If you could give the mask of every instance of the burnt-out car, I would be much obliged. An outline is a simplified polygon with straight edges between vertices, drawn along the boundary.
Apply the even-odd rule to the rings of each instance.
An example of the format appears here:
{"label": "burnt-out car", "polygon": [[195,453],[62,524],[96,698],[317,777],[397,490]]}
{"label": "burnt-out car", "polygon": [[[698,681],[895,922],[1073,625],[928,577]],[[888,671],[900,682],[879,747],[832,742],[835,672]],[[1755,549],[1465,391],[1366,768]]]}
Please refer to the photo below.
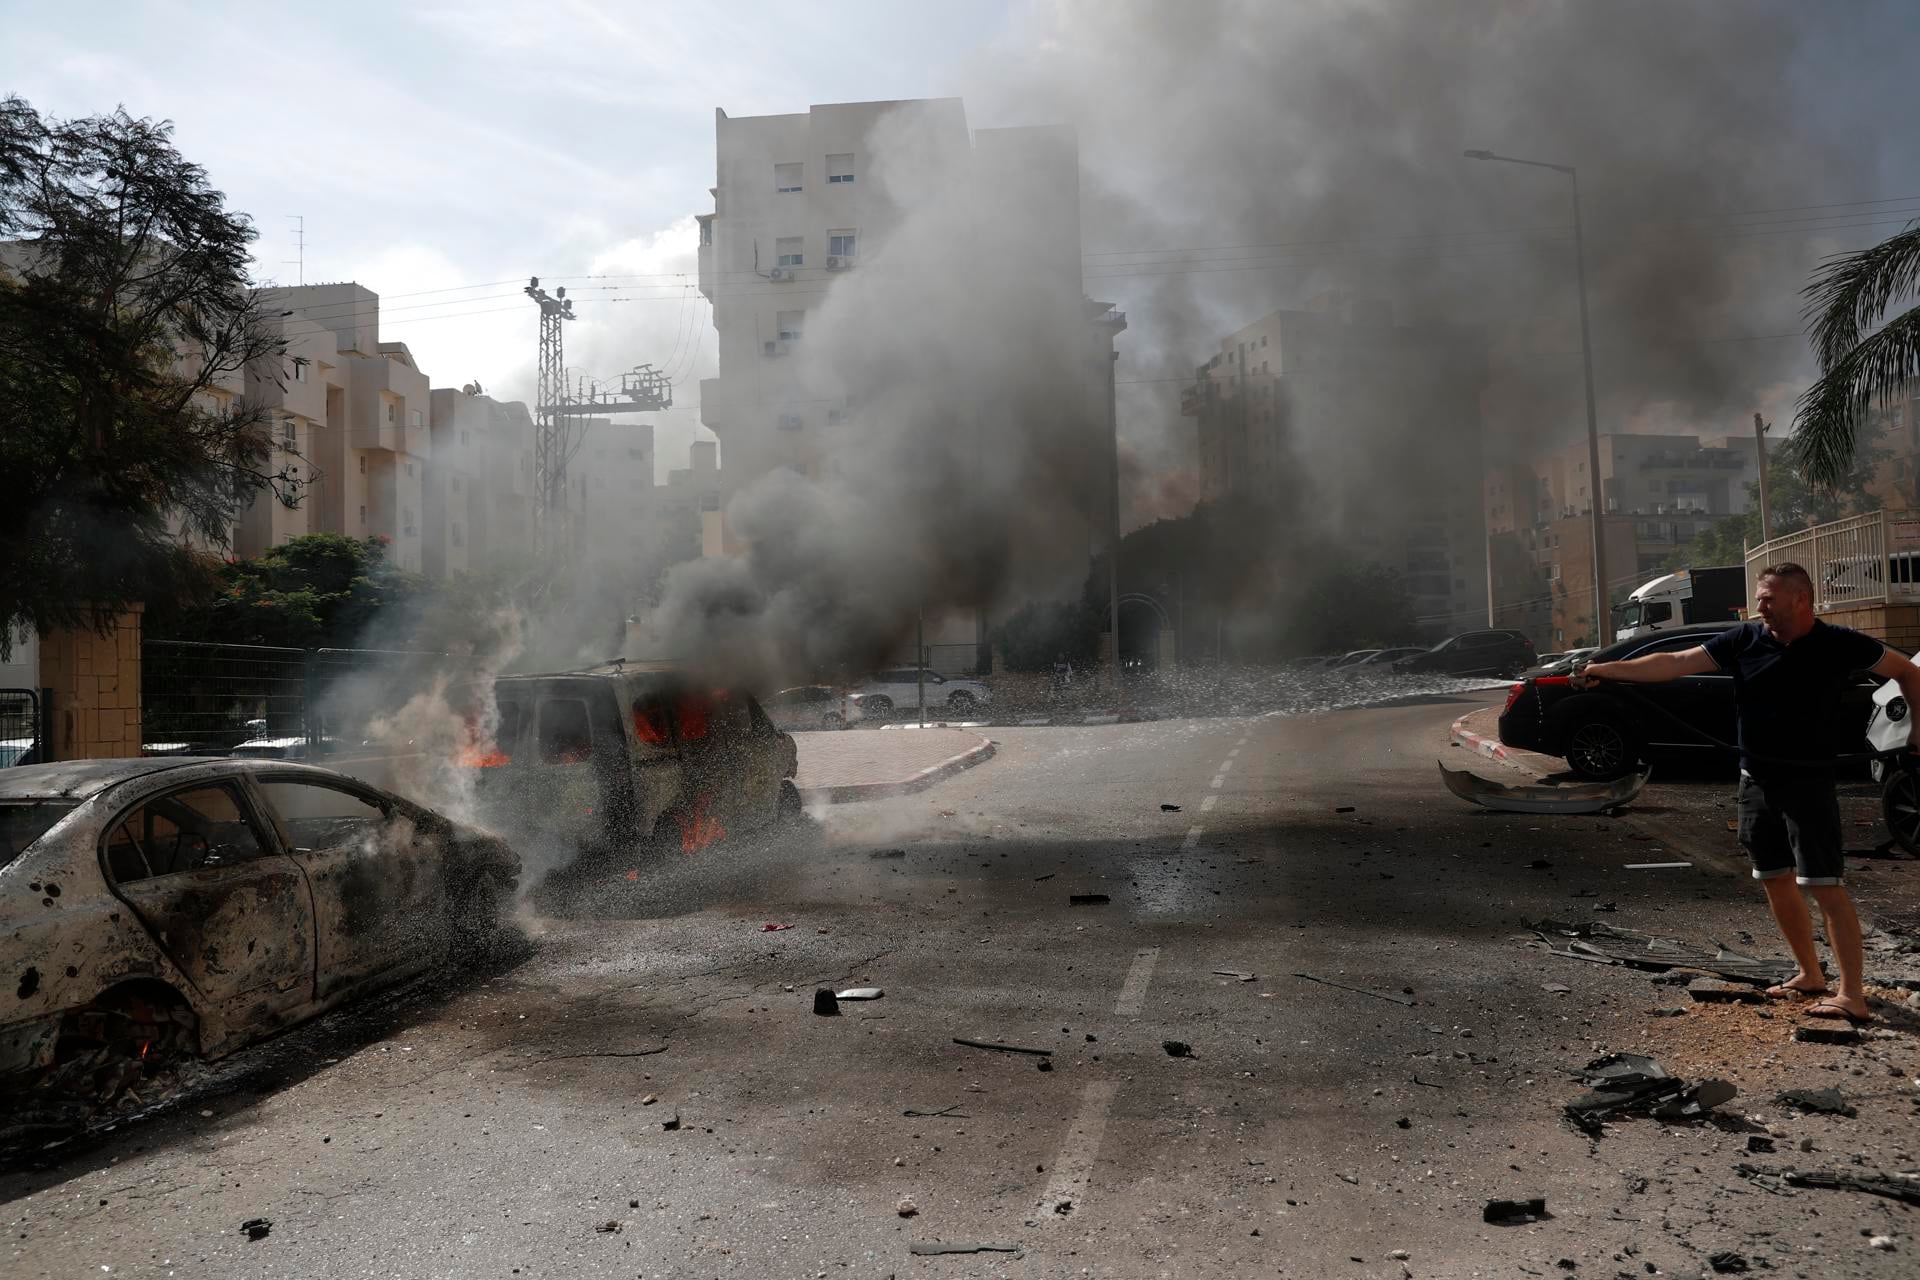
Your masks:
{"label": "burnt-out car", "polygon": [[108,1097],[138,1078],[147,1064],[176,1056],[216,1057],[370,990],[400,981],[491,942],[500,909],[521,872],[517,855],[500,839],[332,770],[282,761],[170,757],[81,761],[16,768],[0,773],[0,975],[13,996],[0,1011],[0,1099],[31,1088],[43,1097]]}
{"label": "burnt-out car", "polygon": [[494,829],[558,849],[590,854],[628,851],[652,844],[689,852],[763,828],[802,811],[793,736],[777,729],[751,695],[698,682],[673,664],[611,663],[587,671],[499,677],[487,691],[466,691],[473,740],[461,761],[475,770],[475,795],[483,820]]}

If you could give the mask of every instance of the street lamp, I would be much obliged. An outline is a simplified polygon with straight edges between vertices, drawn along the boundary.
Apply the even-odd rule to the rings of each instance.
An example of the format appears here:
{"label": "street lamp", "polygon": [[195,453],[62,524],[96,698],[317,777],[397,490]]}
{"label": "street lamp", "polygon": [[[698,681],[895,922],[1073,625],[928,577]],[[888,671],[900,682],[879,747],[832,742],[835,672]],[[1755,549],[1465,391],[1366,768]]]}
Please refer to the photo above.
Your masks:
{"label": "street lamp", "polygon": [[1589,466],[1592,556],[1597,643],[1603,646],[1611,641],[1611,625],[1605,566],[1603,507],[1603,493],[1600,475],[1598,438],[1584,261],[1584,249],[1577,172],[1573,166],[1503,156],[1485,149],[1471,149],[1463,152],[1467,158],[1543,168],[1566,174],[1570,178],[1576,253],[1576,263],[1584,370]]}

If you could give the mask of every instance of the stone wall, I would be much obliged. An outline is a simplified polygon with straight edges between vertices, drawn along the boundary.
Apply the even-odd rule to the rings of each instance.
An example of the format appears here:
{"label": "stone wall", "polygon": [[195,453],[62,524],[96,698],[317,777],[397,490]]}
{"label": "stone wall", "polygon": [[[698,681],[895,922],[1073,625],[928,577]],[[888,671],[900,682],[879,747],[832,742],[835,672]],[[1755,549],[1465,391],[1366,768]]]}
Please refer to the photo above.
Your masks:
{"label": "stone wall", "polygon": [[117,615],[104,633],[88,629],[43,632],[40,642],[40,685],[51,690],[53,760],[139,756],[141,749],[141,610],[137,605],[129,612]]}
{"label": "stone wall", "polygon": [[1907,654],[1920,651],[1920,604],[1896,603],[1828,607],[1819,612],[1820,619],[1831,624],[1847,626],[1870,634]]}

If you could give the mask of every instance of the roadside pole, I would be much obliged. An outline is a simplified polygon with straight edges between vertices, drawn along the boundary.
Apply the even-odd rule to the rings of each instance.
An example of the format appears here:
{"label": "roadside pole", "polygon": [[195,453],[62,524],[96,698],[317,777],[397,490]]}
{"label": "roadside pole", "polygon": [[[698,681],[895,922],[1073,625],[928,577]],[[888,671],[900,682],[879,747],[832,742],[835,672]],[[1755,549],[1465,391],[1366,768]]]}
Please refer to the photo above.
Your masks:
{"label": "roadside pole", "polygon": [[924,607],[917,616],[916,635],[916,674],[918,689],[918,705],[919,727],[926,728],[925,676],[926,649],[924,643]]}
{"label": "roadside pole", "polygon": [[1771,538],[1769,491],[1765,433],[1771,424],[1764,424],[1760,413],[1756,412],[1753,417],[1757,450],[1761,543],[1766,544]]}

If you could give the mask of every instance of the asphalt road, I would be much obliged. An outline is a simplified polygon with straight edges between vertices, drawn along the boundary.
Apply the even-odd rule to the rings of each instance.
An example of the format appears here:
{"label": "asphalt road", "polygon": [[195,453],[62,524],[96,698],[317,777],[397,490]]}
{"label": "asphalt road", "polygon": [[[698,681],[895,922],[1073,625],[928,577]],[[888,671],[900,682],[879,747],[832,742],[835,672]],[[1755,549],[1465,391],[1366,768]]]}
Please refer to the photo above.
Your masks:
{"label": "asphalt road", "polygon": [[[1734,1173],[1750,1134],[1776,1129],[1781,1162],[1912,1169],[1920,1137],[1915,1040],[1904,1034],[1851,1049],[1793,1043],[1791,1010],[1705,1009],[1655,1017],[1686,997],[1641,973],[1562,960],[1528,947],[1523,921],[1617,905],[1608,922],[1691,938],[1753,936],[1773,955],[1755,887],[1718,865],[1654,872],[1623,869],[1660,858],[1659,813],[1711,842],[1720,787],[1632,822],[1491,816],[1446,794],[1433,765],[1475,695],[1316,715],[997,731],[997,757],[920,795],[827,808],[811,830],[536,894],[524,917],[530,944],[494,967],[298,1031],[224,1066],[186,1103],[2,1176],[6,1276],[857,1277],[1698,1275],[1725,1249],[1784,1276],[1911,1276],[1915,1211],[1881,1198],[1830,1190],[1771,1196]],[[1719,1126],[1626,1121],[1596,1143],[1559,1119],[1574,1067],[1615,1050],[1654,1052],[1674,1071],[1726,1075],[1743,1089]],[[1777,1087],[1838,1083],[1859,1101],[1858,1119],[1794,1116],[1771,1101]],[[1547,1197],[1552,1219],[1514,1228],[1482,1223],[1486,1199]],[[814,989],[872,985],[885,997],[815,1016]],[[936,1242],[1017,1247],[1015,1252],[918,1257],[909,1248]],[[957,1045],[955,1036],[1051,1050],[1050,1058]],[[240,1224],[264,1217],[271,1233],[251,1241]]]}

